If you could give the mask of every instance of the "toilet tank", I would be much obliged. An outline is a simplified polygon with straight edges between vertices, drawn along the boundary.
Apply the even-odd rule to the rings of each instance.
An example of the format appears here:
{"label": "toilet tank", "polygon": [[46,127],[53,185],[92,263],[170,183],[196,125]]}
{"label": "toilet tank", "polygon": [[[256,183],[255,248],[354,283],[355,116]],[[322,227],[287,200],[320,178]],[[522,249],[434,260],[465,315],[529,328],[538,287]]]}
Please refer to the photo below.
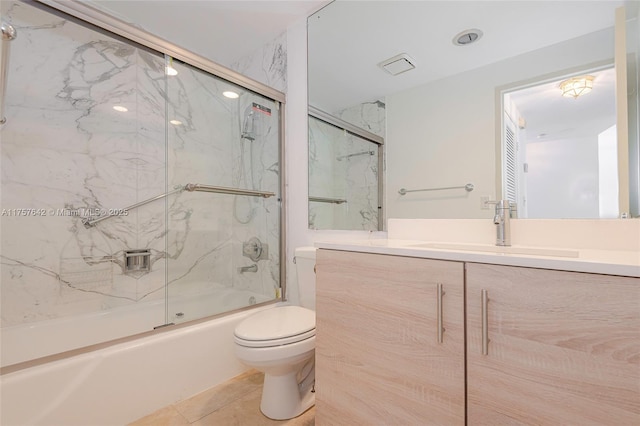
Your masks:
{"label": "toilet tank", "polygon": [[315,310],[315,302],[316,280],[315,271],[314,271],[316,260],[316,247],[300,247],[295,250],[295,252],[298,292],[299,292],[300,306],[310,309]]}

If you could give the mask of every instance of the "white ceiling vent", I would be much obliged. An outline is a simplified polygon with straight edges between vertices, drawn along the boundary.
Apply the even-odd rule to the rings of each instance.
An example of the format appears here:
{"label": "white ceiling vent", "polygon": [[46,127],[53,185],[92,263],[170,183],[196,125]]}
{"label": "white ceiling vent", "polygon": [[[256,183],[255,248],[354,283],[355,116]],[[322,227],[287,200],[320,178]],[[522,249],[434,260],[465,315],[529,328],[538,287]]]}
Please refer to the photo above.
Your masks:
{"label": "white ceiling vent", "polygon": [[390,74],[394,76],[413,69],[416,68],[414,60],[405,53],[402,53],[377,64],[383,69]]}

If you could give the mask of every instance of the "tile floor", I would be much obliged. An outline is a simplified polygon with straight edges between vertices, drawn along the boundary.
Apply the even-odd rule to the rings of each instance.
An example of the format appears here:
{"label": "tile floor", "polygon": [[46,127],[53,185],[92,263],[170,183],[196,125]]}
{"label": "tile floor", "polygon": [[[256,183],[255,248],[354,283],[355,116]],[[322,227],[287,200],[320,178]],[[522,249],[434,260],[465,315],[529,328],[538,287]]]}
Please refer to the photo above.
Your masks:
{"label": "tile floor", "polygon": [[263,374],[254,370],[247,372],[211,389],[205,391],[190,398],[159,410],[130,424],[129,426],[207,426],[211,425],[222,426],[266,426],[275,425],[298,426],[313,426],[315,422],[315,406],[295,419],[280,421],[271,420],[263,415],[259,408],[262,392]]}

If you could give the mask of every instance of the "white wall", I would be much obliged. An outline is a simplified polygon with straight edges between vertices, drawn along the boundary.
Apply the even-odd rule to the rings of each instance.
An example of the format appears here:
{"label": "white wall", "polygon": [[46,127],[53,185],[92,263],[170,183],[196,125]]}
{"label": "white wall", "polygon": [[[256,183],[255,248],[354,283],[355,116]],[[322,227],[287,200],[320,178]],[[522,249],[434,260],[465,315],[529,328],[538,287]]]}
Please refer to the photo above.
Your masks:
{"label": "white wall", "polygon": [[[496,88],[582,65],[613,58],[613,30],[604,30],[595,33],[444,79],[387,97],[386,182],[387,188],[387,218],[475,218],[490,217],[493,211],[480,209],[480,197],[487,196],[493,200],[500,196],[496,191],[496,145],[501,137],[496,134]],[[396,192],[401,188],[415,189],[464,185],[472,182],[476,189],[470,193],[460,190],[415,193],[401,196]]]}
{"label": "white wall", "polygon": [[597,134],[590,137],[567,139],[558,139],[526,144],[526,156],[529,167],[526,174],[528,218],[599,218],[598,139]]}

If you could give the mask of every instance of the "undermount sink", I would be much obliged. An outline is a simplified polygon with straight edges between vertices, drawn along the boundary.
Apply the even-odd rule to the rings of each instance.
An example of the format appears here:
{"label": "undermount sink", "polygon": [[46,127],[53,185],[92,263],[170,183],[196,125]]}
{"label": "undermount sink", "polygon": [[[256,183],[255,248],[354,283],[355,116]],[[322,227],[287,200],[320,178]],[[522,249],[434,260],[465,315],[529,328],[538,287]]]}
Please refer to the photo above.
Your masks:
{"label": "undermount sink", "polygon": [[579,251],[575,250],[563,249],[515,246],[502,246],[479,244],[455,243],[429,242],[431,243],[426,243],[411,245],[415,247],[450,250],[465,251],[483,252],[505,254],[513,254],[556,257],[579,258]]}

